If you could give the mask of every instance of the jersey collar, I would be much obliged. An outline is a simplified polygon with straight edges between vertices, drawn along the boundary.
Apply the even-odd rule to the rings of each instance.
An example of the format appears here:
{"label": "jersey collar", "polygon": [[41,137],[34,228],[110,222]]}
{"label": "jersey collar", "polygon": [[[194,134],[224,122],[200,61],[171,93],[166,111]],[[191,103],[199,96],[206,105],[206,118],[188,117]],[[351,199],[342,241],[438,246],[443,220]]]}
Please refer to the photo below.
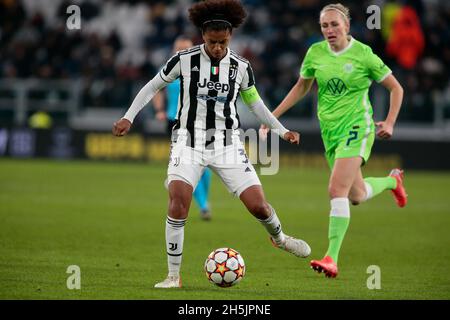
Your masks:
{"label": "jersey collar", "polygon": [[[203,44],[200,46],[202,54],[204,55],[206,59],[211,60],[211,59],[207,53],[205,49],[205,44]],[[226,55],[218,62],[220,62],[229,58],[230,54],[230,49],[228,46],[227,51]]]}
{"label": "jersey collar", "polygon": [[350,40],[347,46],[341,50],[336,52],[332,50],[328,42],[327,43],[328,48],[330,52],[336,56],[342,55],[343,54],[351,48],[354,42],[354,38],[351,36],[350,35]]}

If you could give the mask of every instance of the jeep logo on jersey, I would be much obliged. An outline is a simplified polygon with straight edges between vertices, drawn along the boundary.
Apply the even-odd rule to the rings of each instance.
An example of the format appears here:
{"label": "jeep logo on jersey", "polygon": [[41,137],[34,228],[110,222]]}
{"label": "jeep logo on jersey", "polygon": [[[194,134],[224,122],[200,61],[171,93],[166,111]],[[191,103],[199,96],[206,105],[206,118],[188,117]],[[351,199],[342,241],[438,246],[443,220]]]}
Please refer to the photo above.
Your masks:
{"label": "jeep logo on jersey", "polygon": [[219,91],[222,93],[230,91],[229,90],[229,84],[225,84],[218,82],[207,81],[204,78],[203,83],[198,82],[197,84],[199,88],[205,88],[205,87],[210,90],[214,90]]}
{"label": "jeep logo on jersey", "polygon": [[341,79],[337,78],[333,78],[329,80],[327,84],[327,88],[328,92],[335,96],[344,94],[347,89],[344,83]]}

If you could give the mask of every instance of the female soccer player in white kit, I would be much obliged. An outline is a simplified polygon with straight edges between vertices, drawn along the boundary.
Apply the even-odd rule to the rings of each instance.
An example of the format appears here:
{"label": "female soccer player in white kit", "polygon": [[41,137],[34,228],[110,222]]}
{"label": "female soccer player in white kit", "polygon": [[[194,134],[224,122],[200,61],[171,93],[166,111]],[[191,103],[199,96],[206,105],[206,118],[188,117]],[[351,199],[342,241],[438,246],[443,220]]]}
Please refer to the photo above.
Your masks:
{"label": "female soccer player in white kit", "polygon": [[180,78],[180,96],[178,109],[177,122],[173,130],[171,152],[168,169],[169,208],[166,223],[166,244],[168,259],[168,277],[154,287],[165,288],[181,287],[180,268],[182,257],[184,229],[193,192],[205,168],[209,167],[218,174],[230,192],[239,197],[250,213],[258,219],[266,229],[274,246],[285,250],[299,257],[306,257],[310,255],[311,250],[308,244],[302,240],[285,235],[282,231],[280,221],[275,211],[266,200],[260,181],[252,165],[249,161],[239,137],[240,122],[235,103],[239,92],[243,101],[261,122],[278,132],[281,138],[294,144],[299,144],[299,133],[288,130],[274,117],[261,100],[255,87],[253,72],[249,62],[228,48],[231,38],[233,28],[240,26],[247,15],[239,0],[209,0],[193,4],[189,10],[189,18],[202,32],[203,44],[176,53],[150,82],[143,87],[122,119],[113,124],[113,135],[122,136],[128,132],[136,115],[153,97],[157,91],[176,79]]}

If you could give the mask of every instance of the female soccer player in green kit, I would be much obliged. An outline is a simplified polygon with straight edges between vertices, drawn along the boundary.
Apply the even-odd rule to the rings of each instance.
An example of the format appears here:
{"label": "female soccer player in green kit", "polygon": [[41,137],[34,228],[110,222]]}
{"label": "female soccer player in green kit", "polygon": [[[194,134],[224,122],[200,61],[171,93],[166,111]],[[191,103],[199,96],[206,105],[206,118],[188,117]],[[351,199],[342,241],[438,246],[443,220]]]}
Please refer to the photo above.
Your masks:
{"label": "female soccer player in green kit", "polygon": [[[407,204],[407,197],[403,184],[403,171],[395,168],[387,177],[373,178],[362,178],[361,166],[368,161],[376,133],[382,139],[390,139],[400,109],[403,96],[403,90],[391,71],[369,47],[349,35],[350,24],[349,9],[340,4],[329,4],[322,9],[320,15],[320,27],[325,40],[314,44],[309,49],[302,64],[298,81],[273,113],[276,117],[280,116],[306,95],[315,79],[318,85],[318,115],[326,158],[331,169],[331,174],[328,189],[331,205],[329,225],[329,247],[323,259],[311,261],[311,267],[319,273],[324,272],[327,277],[336,277],[338,273],[337,263],[339,251],[349,224],[350,216],[349,202],[355,205],[370,199],[385,190],[391,190],[399,208]],[[390,91],[390,108],[386,119],[375,124],[372,118],[372,109],[368,96],[368,91],[372,80],[380,83]]]}

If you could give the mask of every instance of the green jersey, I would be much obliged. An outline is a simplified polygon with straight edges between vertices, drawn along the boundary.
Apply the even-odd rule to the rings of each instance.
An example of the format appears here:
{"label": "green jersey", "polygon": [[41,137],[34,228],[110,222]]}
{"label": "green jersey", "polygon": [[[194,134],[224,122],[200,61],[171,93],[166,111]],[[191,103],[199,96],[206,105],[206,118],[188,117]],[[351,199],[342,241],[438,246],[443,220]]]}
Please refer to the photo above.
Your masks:
{"label": "green jersey", "polygon": [[304,59],[300,72],[301,77],[307,79],[315,78],[318,84],[318,116],[321,127],[338,128],[362,119],[368,125],[373,122],[372,117],[373,112],[368,97],[368,90],[373,80],[381,82],[392,72],[377,55],[373,53],[370,47],[352,38],[348,46],[340,52],[333,52],[325,40],[314,44],[310,47]]}

